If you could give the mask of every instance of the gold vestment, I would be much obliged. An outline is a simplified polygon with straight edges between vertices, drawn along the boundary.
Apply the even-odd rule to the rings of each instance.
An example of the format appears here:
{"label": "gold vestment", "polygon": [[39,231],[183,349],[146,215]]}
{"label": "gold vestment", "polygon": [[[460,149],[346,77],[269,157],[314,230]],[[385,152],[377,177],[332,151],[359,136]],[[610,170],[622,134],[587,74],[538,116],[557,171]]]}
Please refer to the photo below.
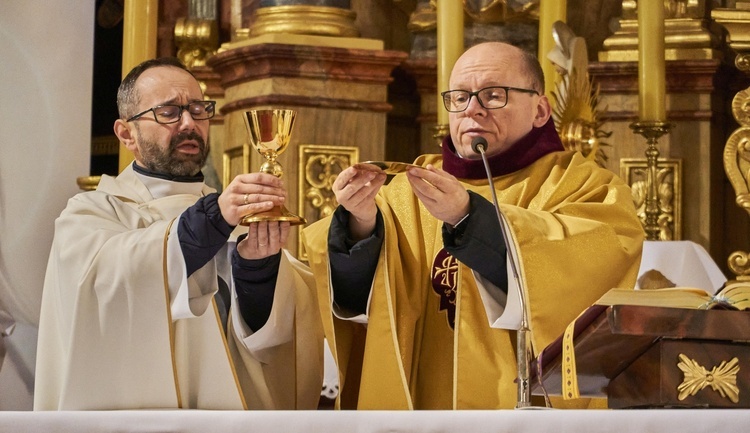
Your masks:
{"label": "gold vestment", "polygon": [[[459,261],[447,265],[455,268],[455,326],[452,330],[432,286],[432,262],[443,246],[440,222],[430,215],[412,192],[406,176],[401,173],[379,191],[376,201],[385,223],[385,237],[374,278],[366,326],[333,316],[327,248],[330,217],[313,224],[303,231],[305,246],[316,281],[324,329],[340,372],[340,408],[379,409],[484,409],[513,408],[517,401],[515,344],[515,331],[491,328],[472,271]],[[521,170],[493,179],[500,206],[510,225],[528,300],[532,346],[535,354],[563,333],[567,324],[612,287],[634,287],[641,256],[643,229],[637,217],[629,187],[609,171],[573,152],[551,152]],[[491,201],[491,193],[486,179],[462,180],[466,188]],[[442,167],[440,155],[428,155],[418,158],[415,164]]]}

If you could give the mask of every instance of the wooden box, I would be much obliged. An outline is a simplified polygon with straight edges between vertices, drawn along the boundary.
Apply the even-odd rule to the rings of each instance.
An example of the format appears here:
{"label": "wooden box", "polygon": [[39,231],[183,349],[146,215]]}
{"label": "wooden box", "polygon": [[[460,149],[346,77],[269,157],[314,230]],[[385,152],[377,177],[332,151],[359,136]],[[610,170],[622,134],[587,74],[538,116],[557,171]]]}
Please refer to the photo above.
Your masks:
{"label": "wooden box", "polygon": [[[581,397],[607,397],[609,408],[670,407],[750,408],[750,311],[702,310],[624,305],[606,306],[597,305],[590,308],[576,320],[574,343],[577,374]],[[532,377],[532,393],[539,396],[545,392],[551,395],[562,395],[562,336],[544,350],[530,370],[541,375],[541,380]]]}

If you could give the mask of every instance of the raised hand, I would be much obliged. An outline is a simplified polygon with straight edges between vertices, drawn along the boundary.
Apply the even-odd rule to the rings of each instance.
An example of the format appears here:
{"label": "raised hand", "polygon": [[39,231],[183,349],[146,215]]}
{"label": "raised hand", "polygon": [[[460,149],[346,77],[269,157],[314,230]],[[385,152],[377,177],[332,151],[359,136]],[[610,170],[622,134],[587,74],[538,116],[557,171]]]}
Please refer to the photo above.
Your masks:
{"label": "raised hand", "polygon": [[278,253],[284,245],[288,237],[289,231],[291,226],[289,222],[265,221],[251,223],[248,227],[248,236],[237,244],[237,248],[239,255],[245,259],[258,259],[267,257]]}
{"label": "raised hand", "polygon": [[415,168],[407,170],[407,177],[415,194],[425,207],[435,218],[451,225],[458,223],[469,211],[469,195],[464,186],[453,176],[441,169],[428,165],[425,169]]}
{"label": "raised hand", "polygon": [[250,173],[237,175],[232,182],[226,187],[220,196],[218,202],[223,218],[232,226],[238,225],[240,220],[243,216],[269,210],[275,206],[284,204],[286,192],[280,179],[272,175],[261,173]]}
{"label": "raised hand", "polygon": [[350,234],[355,241],[363,239],[370,235],[375,228],[377,212],[375,197],[386,179],[386,173],[366,168],[360,165],[354,165],[342,171],[334,182],[332,188],[338,202],[342,206],[350,213],[349,228]]}

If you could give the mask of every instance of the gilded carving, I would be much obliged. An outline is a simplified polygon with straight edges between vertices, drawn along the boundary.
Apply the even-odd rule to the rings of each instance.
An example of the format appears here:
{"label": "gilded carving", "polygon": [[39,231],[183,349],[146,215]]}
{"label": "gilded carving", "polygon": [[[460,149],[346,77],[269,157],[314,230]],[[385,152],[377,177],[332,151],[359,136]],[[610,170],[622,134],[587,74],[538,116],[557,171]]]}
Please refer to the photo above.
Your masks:
{"label": "gilded carving", "polygon": [[732,100],[732,110],[733,116],[741,126],[750,126],[750,88],[739,91]]}
{"label": "gilded carving", "polygon": [[[750,258],[748,253],[743,251],[734,251],[729,257],[727,261],[730,269],[737,277],[738,282],[742,282],[745,286],[749,280],[750,282]],[[734,280],[727,283],[726,287],[729,287],[729,283],[734,283]]]}
{"label": "gilded carving", "polygon": [[[736,203],[750,213],[750,196],[748,179],[750,179],[750,154],[748,150],[748,143],[750,136],[750,87],[737,93],[732,102],[732,112],[740,127],[732,133],[725,144],[724,153],[724,166],[725,172],[732,185],[736,195]],[[746,74],[750,74],[750,53],[748,48],[750,41],[750,2],[744,1],[738,1],[734,8],[718,8],[711,11],[711,17],[728,31],[727,41],[730,47],[738,53],[735,59],[735,64],[738,69]],[[750,280],[750,272],[748,265],[748,253],[741,251],[731,253],[727,261],[729,268],[738,277],[725,283],[725,287],[741,285],[746,286]]]}
{"label": "gilded carving", "polygon": [[735,58],[735,66],[741,71],[745,73],[750,73],[750,55],[746,54],[738,54]]}
{"label": "gilded carving", "polygon": [[101,176],[95,175],[97,176],[83,176],[77,178],[77,184],[79,188],[83,191],[89,191],[96,190],[101,179]]}
{"label": "gilded carving", "polygon": [[435,141],[438,147],[442,147],[442,142],[446,136],[450,135],[449,124],[437,124],[432,128],[433,132],[432,137]]}
{"label": "gilded carving", "polygon": [[[659,158],[656,173],[656,182],[657,198],[659,211],[656,223],[658,227],[658,240],[681,240],[681,214],[682,202],[681,181],[682,165],[681,160]],[[622,158],[620,167],[621,176],[631,188],[638,215],[642,223],[646,226],[646,200],[649,187],[647,177],[648,165],[646,159],[636,158]]]}
{"label": "gilded carving", "polygon": [[718,367],[714,366],[710,372],[693,360],[683,354],[679,354],[679,358],[678,367],[684,374],[683,382],[677,387],[679,400],[683,400],[689,396],[694,396],[703,389],[709,386],[715,391],[719,393],[723,398],[727,398],[734,403],[739,403],[739,389],[736,383],[737,375],[739,371],[739,362],[736,357],[729,361],[722,361]]}
{"label": "gilded carving", "polygon": [[360,33],[355,24],[356,13],[350,10],[338,7],[297,4],[259,7],[256,11],[255,20],[247,32],[248,37],[252,37],[275,33],[285,33],[339,37],[359,37]]}
{"label": "gilded carving", "polygon": [[724,166],[726,174],[735,191],[737,204],[750,213],[750,189],[749,185],[750,177],[750,89],[745,89],[736,94],[732,103],[732,111],[735,118],[741,126],[731,134],[725,145],[724,154]]}
{"label": "gilded carving", "polygon": [[[670,60],[711,59],[720,56],[715,48],[718,44],[717,37],[709,30],[705,19],[706,9],[706,2],[702,0],[664,0],[665,32],[665,59]],[[636,61],[638,54],[638,38],[637,7],[638,1],[653,1],[651,0],[622,0],[622,14],[617,31],[603,42],[603,50],[599,52],[599,61]]]}
{"label": "gilded carving", "polygon": [[[515,20],[537,21],[539,14],[539,1],[535,0],[462,0],[466,14],[472,22],[481,23],[500,23]],[[437,7],[436,0],[423,0],[418,2],[410,17],[407,27],[411,32],[421,32],[435,30],[437,17],[436,11]]]}
{"label": "gilded carving", "polygon": [[[310,223],[331,215],[338,205],[332,189],[332,185],[339,173],[348,167],[359,162],[359,147],[301,144],[299,148],[299,204],[298,208],[302,216]],[[306,260],[306,254],[300,239],[298,248],[300,260]]]}
{"label": "gilded carving", "polygon": [[556,67],[562,78],[556,84],[555,89],[551,92],[554,101],[552,115],[565,149],[579,151],[587,158],[593,160],[603,167],[608,159],[603,148],[610,145],[600,140],[608,137],[612,134],[601,129],[603,122],[598,120],[598,105],[599,87],[592,84],[588,72],[588,55],[584,38],[576,36],[568,26],[561,22],[557,22],[552,26],[556,47],[547,56]]}
{"label": "gilded carving", "polygon": [[240,146],[226,150],[223,155],[222,187],[226,188],[229,184],[237,175],[250,172],[250,144],[244,144]]}
{"label": "gilded carving", "polygon": [[190,69],[199,66],[205,66],[207,59],[215,53],[218,47],[218,25],[216,20],[201,19],[179,18],[175,24],[175,43],[178,48],[177,57]]}
{"label": "gilded carving", "polygon": [[750,213],[750,193],[748,183],[750,176],[750,151],[749,147],[750,139],[750,127],[744,126],[734,131],[730,136],[725,146],[724,153],[724,163],[726,175],[732,185],[736,195],[736,203],[742,208]]}

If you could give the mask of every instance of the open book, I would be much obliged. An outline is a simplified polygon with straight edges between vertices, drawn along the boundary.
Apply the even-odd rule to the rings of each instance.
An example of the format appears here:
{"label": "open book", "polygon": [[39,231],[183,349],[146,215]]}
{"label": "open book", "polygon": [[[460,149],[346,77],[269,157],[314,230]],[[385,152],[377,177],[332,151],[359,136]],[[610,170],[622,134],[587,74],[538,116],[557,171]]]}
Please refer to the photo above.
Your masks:
{"label": "open book", "polygon": [[533,363],[532,372],[537,376],[533,382],[534,394],[561,395],[565,398],[612,396],[608,390],[610,382],[632,365],[660,340],[701,342],[705,341],[750,342],[750,314],[743,310],[750,310],[750,287],[747,282],[734,282],[713,295],[701,289],[680,287],[644,290],[612,289],[579,315],[559,338],[546,347]]}
{"label": "open book", "polygon": [[643,290],[621,289],[611,289],[596,302],[597,305],[629,305],[680,308],[705,309],[717,308],[743,310],[750,309],[750,286],[736,284],[727,286],[715,294],[711,294],[702,289],[683,287]]}

